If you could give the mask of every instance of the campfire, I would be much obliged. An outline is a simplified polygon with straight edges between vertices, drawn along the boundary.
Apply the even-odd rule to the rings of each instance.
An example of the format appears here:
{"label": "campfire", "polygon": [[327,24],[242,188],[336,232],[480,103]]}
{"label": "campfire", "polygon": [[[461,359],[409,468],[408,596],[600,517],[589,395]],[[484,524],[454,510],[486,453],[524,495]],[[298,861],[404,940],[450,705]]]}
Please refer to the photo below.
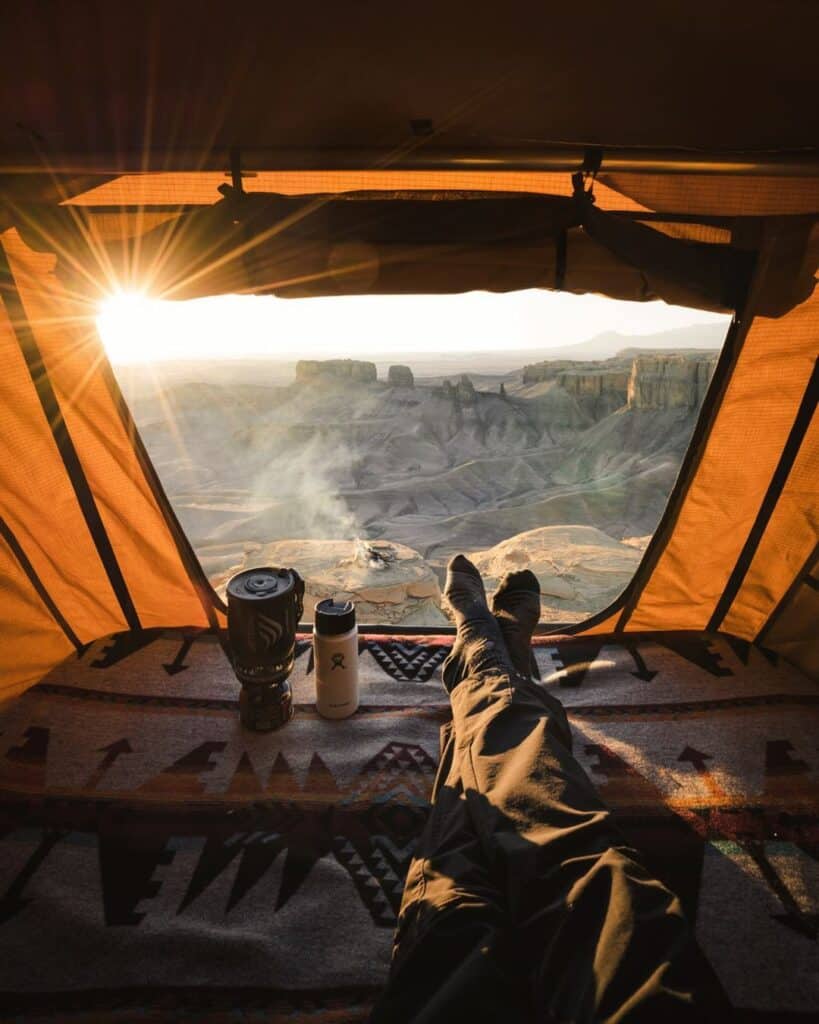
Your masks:
{"label": "campfire", "polygon": [[353,561],[358,564],[376,570],[385,570],[395,561],[396,557],[394,550],[390,544],[384,544],[377,548],[373,545],[356,537],[354,544],[354,552]]}

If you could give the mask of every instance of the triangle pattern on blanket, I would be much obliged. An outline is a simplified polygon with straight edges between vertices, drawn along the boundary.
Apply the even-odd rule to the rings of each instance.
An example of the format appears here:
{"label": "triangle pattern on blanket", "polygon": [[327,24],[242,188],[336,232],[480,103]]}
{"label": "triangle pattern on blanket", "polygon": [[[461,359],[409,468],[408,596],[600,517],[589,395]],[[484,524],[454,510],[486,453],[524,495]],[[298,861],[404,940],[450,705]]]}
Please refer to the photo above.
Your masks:
{"label": "triangle pattern on blanket", "polygon": [[448,653],[449,647],[442,645],[426,645],[393,641],[368,641],[367,648],[383,671],[396,681],[406,681],[425,682],[429,680]]}

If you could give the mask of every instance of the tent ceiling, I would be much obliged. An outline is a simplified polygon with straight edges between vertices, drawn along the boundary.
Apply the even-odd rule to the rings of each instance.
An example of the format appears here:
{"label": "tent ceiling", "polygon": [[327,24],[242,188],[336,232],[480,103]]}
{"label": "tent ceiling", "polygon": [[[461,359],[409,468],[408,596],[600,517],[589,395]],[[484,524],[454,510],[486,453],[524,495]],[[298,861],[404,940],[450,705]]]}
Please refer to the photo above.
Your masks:
{"label": "tent ceiling", "polygon": [[[626,6],[598,0],[574,6],[523,2],[511,6],[419,2],[400,8],[366,0],[354,4],[282,5],[250,0],[237,7],[198,0],[134,0],[126,4],[100,0],[5,0],[0,53],[0,169],[35,165],[41,153],[59,163],[71,155],[100,171],[106,160],[135,161],[148,149],[154,168],[183,150],[193,162],[237,144],[247,151],[363,147],[388,152],[420,143],[426,153],[438,147],[487,148],[500,153],[551,142],[633,147],[688,147],[701,150],[797,151],[818,145],[815,46],[819,31],[819,6],[810,0],[716,0],[706,5],[683,0],[634,0]],[[431,123],[434,136],[413,139],[412,121]]]}

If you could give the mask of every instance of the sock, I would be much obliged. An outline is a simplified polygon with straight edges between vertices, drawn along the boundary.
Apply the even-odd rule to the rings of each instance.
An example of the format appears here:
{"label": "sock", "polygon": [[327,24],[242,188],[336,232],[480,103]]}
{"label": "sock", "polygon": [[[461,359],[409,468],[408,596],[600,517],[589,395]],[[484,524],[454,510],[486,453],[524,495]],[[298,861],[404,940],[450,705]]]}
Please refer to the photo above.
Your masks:
{"label": "sock", "polygon": [[512,662],[517,671],[527,676],[540,676],[531,646],[532,635],[540,617],[540,586],[536,576],[529,569],[507,574],[501,582],[492,599],[492,610],[499,626]]}
{"label": "sock", "polygon": [[465,676],[490,670],[507,671],[514,669],[498,623],[487,605],[483,581],[476,567],[462,555],[457,555],[448,565],[444,593],[444,597],[452,611],[458,631],[456,641],[442,668],[442,676],[446,689],[450,692]]}

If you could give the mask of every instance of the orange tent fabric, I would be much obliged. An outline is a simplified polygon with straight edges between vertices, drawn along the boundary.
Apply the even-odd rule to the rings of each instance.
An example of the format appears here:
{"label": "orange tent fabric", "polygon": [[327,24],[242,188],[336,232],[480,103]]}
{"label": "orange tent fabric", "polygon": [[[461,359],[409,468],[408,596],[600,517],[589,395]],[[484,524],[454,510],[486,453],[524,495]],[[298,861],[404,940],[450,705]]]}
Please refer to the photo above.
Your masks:
{"label": "orange tent fabric", "polygon": [[[722,180],[724,207],[711,180],[669,182],[665,176],[619,175],[596,187],[597,208],[660,222],[659,234],[715,246],[757,246],[756,271],[744,304],[739,309],[688,456],[664,518],[633,582],[616,605],[576,629],[585,632],[721,628],[750,641],[760,636],[808,669],[816,665],[809,618],[815,611],[813,579],[819,512],[816,355],[819,350],[819,293],[810,291],[819,261],[819,233],[805,210],[819,210],[818,182]],[[2,234],[3,302],[0,332],[5,373],[1,379],[4,450],[0,457],[1,513],[12,541],[2,540],[0,555],[10,567],[10,599],[0,607],[0,631],[16,652],[3,667],[4,692],[19,691],[75,646],[115,630],[151,626],[217,626],[223,623],[221,608],[177,522],[141,445],[89,319],[58,277],[52,253],[32,251],[15,229]],[[68,203],[94,231],[90,250],[102,253],[107,239],[138,247],[140,235],[191,206],[215,202],[222,175],[129,175],[84,192]],[[569,175],[429,174],[373,171],[260,174],[247,185],[292,194],[351,189],[454,189],[571,195]],[[575,282],[570,260],[564,286],[611,293],[617,275],[636,271],[609,253]],[[734,211],[749,209],[766,215],[752,229],[732,223]],[[104,279],[105,262],[87,271]],[[727,215],[714,224],[715,209]]]}
{"label": "orange tent fabric", "polygon": [[[3,444],[0,454],[0,515],[6,528],[4,560],[8,566],[10,595],[0,614],[4,666],[0,678],[0,697],[31,684],[72,648],[110,632],[168,624],[169,615],[176,622],[205,627],[217,624],[219,603],[211,592],[152,472],[139,444],[99,340],[87,321],[72,319],[72,305],[53,273],[54,257],[30,251],[12,229],[2,236],[1,264],[3,305],[0,315],[0,350],[4,372],[0,376],[0,403]],[[50,606],[37,596],[39,586],[48,595]]]}
{"label": "orange tent fabric", "polygon": [[[764,249],[746,309],[740,312],[723,353],[724,387],[709,432],[691,446],[703,450],[689,481],[681,474],[682,487],[673,500],[621,609],[594,625],[593,630],[721,629],[754,641],[808,559],[819,535],[819,427],[815,411],[819,392],[819,291],[780,319],[753,316],[755,296],[762,288],[770,267]],[[819,264],[819,231],[815,228],[804,260],[814,270]]]}

